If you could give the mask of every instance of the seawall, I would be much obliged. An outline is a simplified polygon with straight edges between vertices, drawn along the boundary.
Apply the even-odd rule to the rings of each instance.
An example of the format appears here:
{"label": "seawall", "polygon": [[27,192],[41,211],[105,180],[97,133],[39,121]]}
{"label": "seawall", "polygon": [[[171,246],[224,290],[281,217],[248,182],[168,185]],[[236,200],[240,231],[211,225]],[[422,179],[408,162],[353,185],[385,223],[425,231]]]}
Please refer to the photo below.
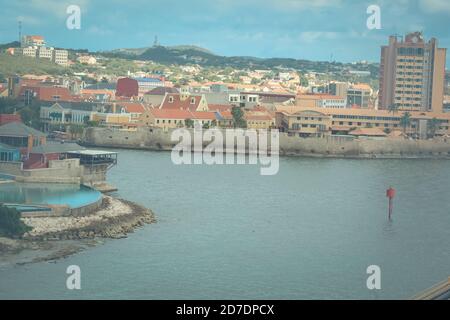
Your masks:
{"label": "seawall", "polygon": [[[283,156],[337,157],[342,158],[408,158],[412,159],[423,158],[431,158],[450,159],[450,139],[419,140],[393,139],[374,140],[368,139],[354,139],[343,137],[311,138],[301,138],[297,136],[290,136],[285,133],[280,133],[279,146],[279,154]],[[159,128],[143,128],[133,131],[126,131],[108,128],[88,128],[85,132],[83,142],[87,146],[152,150],[156,151],[171,150],[178,142],[171,141],[172,130],[163,130]],[[222,128],[223,136],[226,137]],[[210,144],[205,142],[204,146]]]}

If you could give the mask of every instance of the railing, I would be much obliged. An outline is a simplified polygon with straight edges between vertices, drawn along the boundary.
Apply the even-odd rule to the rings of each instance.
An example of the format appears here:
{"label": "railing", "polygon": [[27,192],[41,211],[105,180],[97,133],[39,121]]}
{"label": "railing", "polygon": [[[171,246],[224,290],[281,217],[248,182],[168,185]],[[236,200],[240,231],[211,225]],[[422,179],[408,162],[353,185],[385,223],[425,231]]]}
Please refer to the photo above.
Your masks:
{"label": "railing", "polygon": [[450,277],[446,280],[441,282],[426,290],[425,291],[418,294],[411,299],[416,300],[450,300]]}

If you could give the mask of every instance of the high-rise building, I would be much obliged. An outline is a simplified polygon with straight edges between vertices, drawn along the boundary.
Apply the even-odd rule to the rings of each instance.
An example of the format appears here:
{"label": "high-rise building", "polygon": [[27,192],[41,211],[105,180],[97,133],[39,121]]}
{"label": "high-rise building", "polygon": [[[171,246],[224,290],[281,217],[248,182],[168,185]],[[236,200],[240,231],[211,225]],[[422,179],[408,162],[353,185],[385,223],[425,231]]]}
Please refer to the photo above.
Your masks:
{"label": "high-rise building", "polygon": [[388,109],[390,105],[395,105],[401,110],[442,112],[443,104],[446,53],[446,49],[438,48],[437,40],[433,38],[426,43],[421,32],[416,32],[405,35],[404,39],[397,36],[390,36],[388,45],[381,48],[379,105],[379,109]]}

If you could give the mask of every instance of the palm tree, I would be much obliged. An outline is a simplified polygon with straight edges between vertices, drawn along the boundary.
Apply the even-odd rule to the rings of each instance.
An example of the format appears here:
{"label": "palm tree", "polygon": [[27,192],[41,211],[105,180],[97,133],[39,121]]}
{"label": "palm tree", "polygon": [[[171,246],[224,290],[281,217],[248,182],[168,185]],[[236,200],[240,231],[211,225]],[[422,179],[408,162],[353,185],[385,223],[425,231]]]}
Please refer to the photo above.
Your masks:
{"label": "palm tree", "polygon": [[434,138],[436,132],[440,125],[440,121],[438,119],[434,118],[430,120],[427,123],[428,137],[430,138]]}
{"label": "palm tree", "polygon": [[399,106],[396,104],[392,104],[388,106],[388,111],[392,113],[393,114],[397,113],[399,109]]}
{"label": "palm tree", "polygon": [[400,125],[401,125],[403,129],[403,133],[406,133],[406,129],[411,123],[411,114],[409,112],[405,112],[401,118],[400,119]]}

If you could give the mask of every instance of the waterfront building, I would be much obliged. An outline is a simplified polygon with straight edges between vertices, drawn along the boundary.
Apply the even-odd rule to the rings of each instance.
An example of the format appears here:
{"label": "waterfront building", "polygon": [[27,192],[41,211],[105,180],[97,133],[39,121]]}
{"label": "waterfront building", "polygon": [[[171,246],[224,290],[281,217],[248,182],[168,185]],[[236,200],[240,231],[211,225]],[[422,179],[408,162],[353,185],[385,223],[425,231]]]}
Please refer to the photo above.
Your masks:
{"label": "waterfront building", "polygon": [[438,42],[434,37],[426,43],[421,32],[414,32],[407,35],[399,40],[398,36],[390,36],[388,45],[381,48],[379,105],[379,109],[389,109],[390,106],[395,105],[401,110],[442,112],[444,90],[445,72],[446,49],[442,48],[438,48]]}
{"label": "waterfront building", "polygon": [[165,130],[183,127],[187,126],[187,121],[191,120],[193,125],[197,123],[202,126],[212,127],[216,125],[220,116],[218,112],[196,111],[192,111],[188,109],[177,109],[163,108],[161,109],[155,108],[148,110],[141,115],[140,123],[145,126],[162,128]]}
{"label": "waterfront building", "polygon": [[246,110],[244,113],[244,119],[246,122],[247,128],[252,129],[267,129],[275,127],[275,116],[271,114],[268,110],[263,107],[257,107],[252,110]]}
{"label": "waterfront building", "polygon": [[0,162],[17,162],[21,160],[21,156],[20,151],[18,148],[12,147],[8,145],[0,143]]}
{"label": "waterfront building", "polygon": [[46,144],[46,135],[38,130],[31,128],[20,122],[10,122],[0,126],[0,143],[13,147],[18,148],[22,154],[27,155],[31,150],[34,147]]}
{"label": "waterfront building", "polygon": [[48,144],[37,146],[32,148],[29,153],[28,158],[24,162],[23,169],[37,169],[48,168],[50,161],[55,160],[61,160],[65,158],[65,153],[72,151],[77,151],[86,149],[75,143],[48,143]]}
{"label": "waterfront building", "polygon": [[193,95],[189,93],[185,93],[175,94],[171,93],[165,95],[164,99],[161,104],[160,109],[176,109],[180,110],[201,111],[208,111],[208,103],[206,99],[204,94],[200,95]]}
{"label": "waterfront building", "polygon": [[0,114],[0,126],[11,122],[21,122],[21,118],[19,114]]}
{"label": "waterfront building", "polygon": [[133,102],[118,102],[113,104],[114,106],[113,112],[115,113],[128,114],[130,115],[130,121],[131,123],[135,123],[139,121],[141,114],[142,114],[150,107],[143,103]]}
{"label": "waterfront building", "polygon": [[[438,136],[450,136],[450,114],[445,113],[409,111],[410,122],[404,129],[401,124],[401,120],[405,113],[404,111],[393,113],[386,110],[362,109],[355,109],[347,108],[343,109],[329,108],[307,108],[300,106],[278,105],[276,109],[277,115],[277,127],[283,128],[283,121],[287,122],[288,118],[295,117],[298,112],[307,111],[312,111],[319,112],[331,117],[331,128],[332,134],[347,134],[351,131],[360,128],[379,128],[386,132],[390,132],[396,130],[405,130],[406,133],[417,138],[426,138],[432,132]],[[306,119],[300,118],[298,121],[306,121]]]}
{"label": "waterfront building", "polygon": [[87,110],[83,109],[80,110],[76,109],[77,104],[73,104],[60,102],[54,104],[50,106],[41,106],[40,111],[40,118],[47,128],[50,125],[56,125],[75,124],[80,125],[84,124],[88,121],[92,121],[94,117],[93,115],[95,112],[91,110]]}
{"label": "waterfront building", "polygon": [[378,140],[386,139],[385,138],[389,135],[382,130],[383,129],[377,128],[358,128],[354,130],[349,132],[349,135],[353,136],[359,139],[364,139],[368,138]]}
{"label": "waterfront building", "polygon": [[297,135],[300,137],[322,137],[329,136],[331,133],[332,118],[331,116],[316,108],[315,110],[311,110],[307,109],[295,111],[291,113],[283,111],[277,113],[277,124],[281,132],[286,132],[291,135]]}

